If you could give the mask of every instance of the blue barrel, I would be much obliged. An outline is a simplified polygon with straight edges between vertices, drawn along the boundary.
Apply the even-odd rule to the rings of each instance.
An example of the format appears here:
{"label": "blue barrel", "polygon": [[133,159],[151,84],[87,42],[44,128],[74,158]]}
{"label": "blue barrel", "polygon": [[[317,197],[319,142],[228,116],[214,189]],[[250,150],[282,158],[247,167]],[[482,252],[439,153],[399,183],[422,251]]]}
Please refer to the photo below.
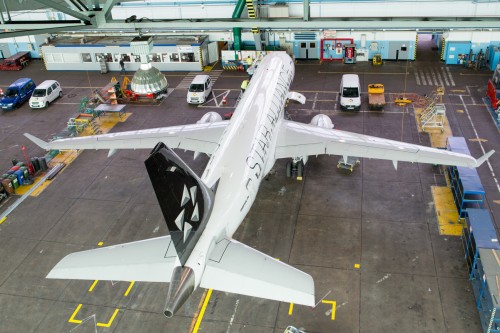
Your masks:
{"label": "blue barrel", "polygon": [[16,175],[19,185],[23,185],[24,179],[24,171],[22,170],[18,170],[14,172],[14,175]]}

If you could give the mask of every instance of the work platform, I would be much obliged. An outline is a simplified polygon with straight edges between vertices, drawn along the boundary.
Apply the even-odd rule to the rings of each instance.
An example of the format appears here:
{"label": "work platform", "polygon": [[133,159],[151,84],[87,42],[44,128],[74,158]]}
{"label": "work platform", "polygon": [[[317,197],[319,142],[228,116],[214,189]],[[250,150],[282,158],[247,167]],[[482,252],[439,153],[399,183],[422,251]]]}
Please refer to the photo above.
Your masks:
{"label": "work platform", "polygon": [[[162,283],[49,280],[44,277],[60,259],[72,252],[165,235],[167,229],[144,165],[150,150],[119,151],[108,159],[108,151],[85,151],[36,198],[29,198],[0,225],[0,331],[15,332],[248,332],[281,333],[290,325],[308,332],[376,333],[396,330],[403,332],[482,332],[460,237],[440,235],[432,199],[431,185],[446,186],[441,166],[401,163],[395,171],[390,161],[362,159],[352,173],[339,172],[336,167],[339,156],[309,157],[302,182],[288,179],[285,174],[286,160],[279,160],[268,178],[263,181],[252,209],[234,236],[237,240],[309,273],[315,280],[317,307],[312,308],[214,291],[197,290],[176,315],[168,321],[162,314],[168,286]],[[387,95],[399,95],[406,76],[407,90],[419,94],[429,93],[430,87],[416,84],[414,72],[442,68],[437,56],[435,62],[385,62],[383,66],[374,68],[368,63],[349,65],[330,63],[297,65],[292,89],[308,97],[305,105],[289,103],[287,110],[293,120],[308,123],[315,114],[323,113],[331,117],[336,129],[351,131],[419,144],[430,145],[428,134],[418,132],[411,104],[400,108],[389,99],[383,113],[369,111],[366,92],[362,92],[362,106],[359,114],[341,113],[337,105],[338,87],[331,82],[340,82],[341,73],[354,71],[360,74],[362,88],[375,80],[384,85]],[[0,115],[0,163],[5,169],[20,152],[17,145],[26,145],[30,157],[43,152],[21,135],[27,131],[45,140],[65,126],[68,119],[78,108],[80,98],[107,84],[115,73],[80,75],[64,72],[44,72],[42,62],[33,61],[21,74],[40,82],[56,74],[65,95],[46,109],[33,111],[26,106]],[[448,67],[455,83],[442,98],[454,136],[464,136],[473,157],[482,155],[481,147],[500,151],[496,130],[481,101],[484,76],[456,67]],[[207,111],[223,114],[231,111],[246,73],[222,73],[214,86],[215,92],[230,90],[226,105],[214,102],[196,108],[185,103],[186,90],[176,88],[161,106],[126,106],[131,117],[113,127],[113,132],[194,123]],[[494,223],[500,223],[500,196],[486,164],[477,171],[485,190],[485,203],[492,213]],[[201,154],[195,161],[191,152],[177,151],[179,155],[199,174],[209,159]],[[17,72],[5,72],[0,79],[0,87],[4,87],[17,78]],[[166,74],[171,86],[176,87],[188,73]],[[498,170],[499,158],[497,153],[490,160],[494,170]],[[477,141],[470,120],[483,141]]]}

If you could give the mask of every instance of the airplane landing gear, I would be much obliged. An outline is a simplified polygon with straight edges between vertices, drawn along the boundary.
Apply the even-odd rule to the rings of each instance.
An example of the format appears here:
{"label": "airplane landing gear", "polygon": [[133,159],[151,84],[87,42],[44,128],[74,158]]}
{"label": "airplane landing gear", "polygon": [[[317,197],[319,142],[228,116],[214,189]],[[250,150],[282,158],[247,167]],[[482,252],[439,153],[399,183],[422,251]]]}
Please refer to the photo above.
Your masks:
{"label": "airplane landing gear", "polygon": [[297,160],[295,159],[291,160],[293,161],[288,161],[286,168],[286,176],[289,177],[293,177],[297,179],[298,180],[302,180],[304,169],[304,163],[301,158]]}

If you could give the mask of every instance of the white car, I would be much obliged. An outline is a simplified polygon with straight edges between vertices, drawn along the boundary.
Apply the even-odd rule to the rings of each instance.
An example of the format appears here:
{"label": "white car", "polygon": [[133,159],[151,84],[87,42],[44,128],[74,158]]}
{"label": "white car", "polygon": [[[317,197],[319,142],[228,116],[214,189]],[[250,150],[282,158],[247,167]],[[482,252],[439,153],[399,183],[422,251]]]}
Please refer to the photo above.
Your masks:
{"label": "white car", "polygon": [[29,101],[30,108],[45,108],[58,97],[62,97],[62,90],[60,85],[57,81],[53,80],[46,80],[36,87]]}
{"label": "white car", "polygon": [[201,104],[205,103],[212,90],[212,83],[209,75],[196,75],[191,84],[188,90],[187,97],[187,102],[190,104]]}

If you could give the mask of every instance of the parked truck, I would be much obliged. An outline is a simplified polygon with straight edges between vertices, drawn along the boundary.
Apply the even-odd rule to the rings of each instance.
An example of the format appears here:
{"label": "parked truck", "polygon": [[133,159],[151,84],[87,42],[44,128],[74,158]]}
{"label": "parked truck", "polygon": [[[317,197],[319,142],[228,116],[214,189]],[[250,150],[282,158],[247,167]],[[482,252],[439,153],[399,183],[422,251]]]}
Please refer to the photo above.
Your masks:
{"label": "parked truck", "polygon": [[369,106],[370,110],[383,110],[384,107],[386,103],[385,101],[384,88],[384,84],[375,83],[373,84],[369,84],[368,87],[368,92]]}

